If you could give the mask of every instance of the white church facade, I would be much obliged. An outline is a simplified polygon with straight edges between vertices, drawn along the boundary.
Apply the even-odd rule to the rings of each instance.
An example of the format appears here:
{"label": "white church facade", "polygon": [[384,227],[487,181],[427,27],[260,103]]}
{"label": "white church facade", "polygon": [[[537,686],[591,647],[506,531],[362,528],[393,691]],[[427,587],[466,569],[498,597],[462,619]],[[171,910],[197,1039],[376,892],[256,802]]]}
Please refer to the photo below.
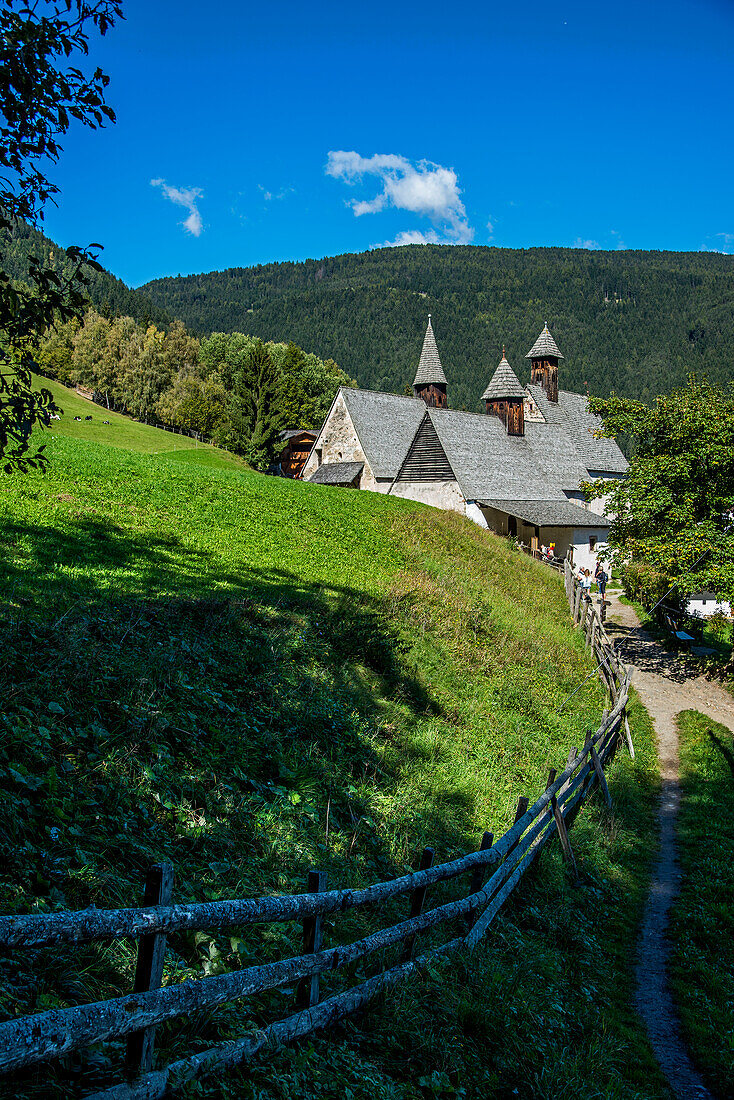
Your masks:
{"label": "white church facade", "polygon": [[583,481],[624,476],[628,464],[613,439],[596,438],[600,420],[587,410],[587,397],[558,389],[558,362],[563,357],[546,325],[527,357],[530,361],[530,383],[523,387],[504,355],[482,397],[487,412],[480,414],[450,410],[447,406],[447,386],[430,317],[413,386],[413,397],[341,387],[304,465],[303,478],[321,484],[347,486],[401,496],[460,513],[499,534],[513,536],[530,547],[554,543],[556,556],[564,556],[570,548],[576,565],[593,567],[611,524],[600,499],[587,503],[579,486]]}

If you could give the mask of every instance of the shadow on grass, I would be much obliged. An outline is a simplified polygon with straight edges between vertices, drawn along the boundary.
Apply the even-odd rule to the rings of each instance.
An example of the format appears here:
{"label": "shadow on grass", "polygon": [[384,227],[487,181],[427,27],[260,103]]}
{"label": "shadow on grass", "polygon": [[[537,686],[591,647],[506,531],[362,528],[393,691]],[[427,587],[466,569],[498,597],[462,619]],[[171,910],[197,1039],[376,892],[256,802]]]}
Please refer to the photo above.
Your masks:
{"label": "shadow on grass", "polygon": [[[109,522],[81,520],[73,531],[17,525],[6,528],[5,545],[13,548],[0,576],[9,600],[0,612],[5,642],[0,684],[9,766],[7,786],[14,812],[5,816],[0,842],[9,872],[5,904],[25,909],[38,897],[69,906],[129,903],[128,873],[137,879],[146,863],[168,858],[177,866],[178,892],[193,898],[299,886],[313,860],[360,863],[370,878],[396,870],[375,806],[394,786],[397,777],[382,764],[381,741],[398,736],[394,712],[399,709],[404,725],[439,709],[403,659],[405,646],[382,601],[337,584],[312,584],[283,570],[244,568],[226,573],[214,567],[210,555],[173,539],[130,536]],[[424,824],[449,844],[460,842],[446,821],[445,807],[423,811]]]}

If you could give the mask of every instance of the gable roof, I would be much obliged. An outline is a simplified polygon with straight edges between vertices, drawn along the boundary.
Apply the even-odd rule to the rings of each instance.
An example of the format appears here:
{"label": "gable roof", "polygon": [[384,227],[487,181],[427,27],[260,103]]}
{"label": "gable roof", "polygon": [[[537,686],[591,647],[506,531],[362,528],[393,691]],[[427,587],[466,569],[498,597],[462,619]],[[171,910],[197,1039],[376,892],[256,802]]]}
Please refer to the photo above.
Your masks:
{"label": "gable roof", "polygon": [[396,481],[440,481],[455,480],[455,475],[427,409],[397,475]]}
{"label": "gable roof", "polygon": [[397,474],[426,411],[426,404],[419,398],[342,387],[340,391],[368,462],[376,478],[394,478]]}
{"label": "gable roof", "polygon": [[549,330],[546,322],[542,331],[532,348],[525,356],[527,358],[540,358],[553,357],[561,359],[565,357],[560,352]]}
{"label": "gable roof", "polygon": [[429,316],[420,359],[413,384],[415,386],[429,384],[448,384],[443,370],[431,322],[431,316]]}
{"label": "gable roof", "polygon": [[492,400],[513,397],[525,397],[525,392],[516,375],[505,356],[503,348],[503,356],[482,396],[482,400]]}
{"label": "gable roof", "polygon": [[[431,408],[429,414],[464,495],[466,500],[479,500],[487,498],[505,498],[543,500],[552,499],[565,500],[560,481],[550,482],[539,459],[543,447],[543,435],[526,433],[525,437],[509,436],[500,418],[486,415]],[[574,488],[587,473],[579,462],[577,478],[572,483]]]}
{"label": "gable roof", "polygon": [[608,438],[595,438],[594,433],[602,428],[600,418],[588,410],[588,399],[586,395],[560,390],[557,403],[550,402],[543,387],[537,384],[530,384],[527,389],[548,423],[569,436],[578,455],[583,462],[588,472],[618,474],[624,474],[629,466],[615,440]]}

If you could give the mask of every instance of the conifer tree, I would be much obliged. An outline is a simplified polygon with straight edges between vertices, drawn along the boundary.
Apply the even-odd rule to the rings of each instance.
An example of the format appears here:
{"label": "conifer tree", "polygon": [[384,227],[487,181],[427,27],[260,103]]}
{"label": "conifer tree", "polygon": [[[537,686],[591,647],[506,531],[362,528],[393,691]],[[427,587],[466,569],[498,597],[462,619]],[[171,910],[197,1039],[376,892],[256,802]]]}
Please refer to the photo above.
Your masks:
{"label": "conifer tree", "polygon": [[280,374],[265,344],[258,340],[250,353],[247,373],[249,377],[250,432],[244,447],[245,456],[252,466],[261,470],[267,469],[277,458],[282,448],[279,437],[284,425],[284,414],[282,404],[282,384]]}

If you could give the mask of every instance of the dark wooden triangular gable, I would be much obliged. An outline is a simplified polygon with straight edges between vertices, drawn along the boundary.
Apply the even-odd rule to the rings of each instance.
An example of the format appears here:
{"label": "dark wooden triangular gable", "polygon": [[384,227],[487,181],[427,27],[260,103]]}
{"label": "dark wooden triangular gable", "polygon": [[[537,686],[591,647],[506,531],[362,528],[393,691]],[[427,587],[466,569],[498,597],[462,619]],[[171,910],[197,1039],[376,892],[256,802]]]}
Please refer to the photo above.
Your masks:
{"label": "dark wooden triangular gable", "polygon": [[439,439],[429,414],[427,412],[420,424],[395,481],[434,481],[457,480]]}

